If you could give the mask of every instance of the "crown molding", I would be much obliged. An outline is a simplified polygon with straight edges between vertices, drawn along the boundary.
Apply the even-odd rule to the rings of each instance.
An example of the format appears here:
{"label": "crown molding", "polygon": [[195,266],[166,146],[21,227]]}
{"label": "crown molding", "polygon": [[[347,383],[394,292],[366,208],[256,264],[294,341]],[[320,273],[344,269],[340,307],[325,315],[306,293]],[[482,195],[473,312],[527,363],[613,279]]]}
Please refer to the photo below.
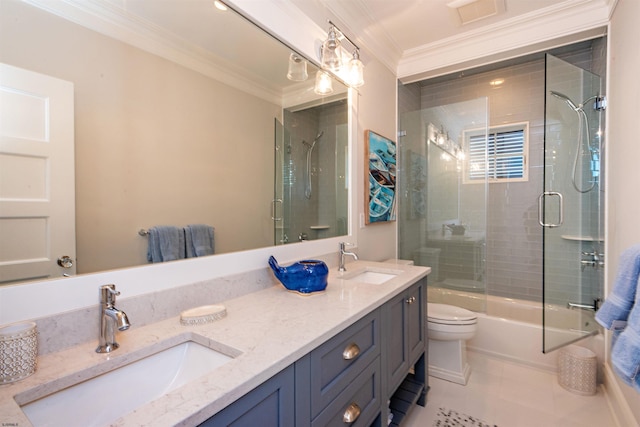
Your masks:
{"label": "crown molding", "polygon": [[459,64],[490,57],[498,58],[502,54],[506,55],[510,52],[521,51],[527,47],[558,39],[570,40],[572,35],[580,35],[591,30],[606,27],[609,19],[610,7],[615,0],[571,0],[524,15],[503,21],[497,24],[466,32],[458,36],[448,38],[410,50],[405,51],[397,67],[397,77],[404,81],[415,81],[420,76],[438,69],[446,69]]}
{"label": "crown molding", "polygon": [[26,3],[94,31],[173,62],[237,89],[278,105],[282,104],[283,92],[266,81],[254,75],[249,76],[233,63],[224,60],[208,51],[183,40],[157,26],[126,13],[122,8],[114,7],[112,3],[101,0],[21,0]]}
{"label": "crown molding", "polygon": [[605,0],[609,9],[609,19],[611,19],[616,8],[618,4],[619,0]]}

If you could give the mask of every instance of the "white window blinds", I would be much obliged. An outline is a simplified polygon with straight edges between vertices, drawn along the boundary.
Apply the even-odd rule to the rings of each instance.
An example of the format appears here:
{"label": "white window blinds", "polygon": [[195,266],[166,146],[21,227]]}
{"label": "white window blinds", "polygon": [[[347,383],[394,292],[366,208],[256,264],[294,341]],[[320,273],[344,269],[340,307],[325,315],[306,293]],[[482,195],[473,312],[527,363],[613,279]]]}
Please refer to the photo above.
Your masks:
{"label": "white window blinds", "polygon": [[[468,181],[485,180],[485,173],[490,181],[522,181],[527,179],[526,160],[526,135],[527,125],[523,124],[515,128],[511,127],[507,129],[491,128],[486,138],[484,133],[467,133],[467,157],[468,161],[467,176]],[[485,147],[486,149],[486,160],[485,157]]]}

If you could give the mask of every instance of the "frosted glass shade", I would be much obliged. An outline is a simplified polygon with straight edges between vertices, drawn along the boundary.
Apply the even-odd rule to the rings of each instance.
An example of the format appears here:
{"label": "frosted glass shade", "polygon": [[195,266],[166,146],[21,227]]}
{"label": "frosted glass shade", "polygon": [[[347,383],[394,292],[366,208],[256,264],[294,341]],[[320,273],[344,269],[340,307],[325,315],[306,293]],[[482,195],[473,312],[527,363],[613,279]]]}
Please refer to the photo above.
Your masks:
{"label": "frosted glass shade", "polygon": [[319,70],[316,74],[316,78],[315,82],[314,91],[316,94],[323,95],[331,94],[333,92],[332,81],[331,77],[326,72]]}
{"label": "frosted glass shade", "polygon": [[287,78],[292,81],[303,81],[307,80],[308,76],[307,67],[307,61],[302,58],[295,53],[291,53],[289,60]]}
{"label": "frosted glass shade", "polygon": [[357,55],[358,54],[354,54],[354,58],[349,61],[348,68],[348,84],[353,87],[361,87],[364,83],[364,66]]}

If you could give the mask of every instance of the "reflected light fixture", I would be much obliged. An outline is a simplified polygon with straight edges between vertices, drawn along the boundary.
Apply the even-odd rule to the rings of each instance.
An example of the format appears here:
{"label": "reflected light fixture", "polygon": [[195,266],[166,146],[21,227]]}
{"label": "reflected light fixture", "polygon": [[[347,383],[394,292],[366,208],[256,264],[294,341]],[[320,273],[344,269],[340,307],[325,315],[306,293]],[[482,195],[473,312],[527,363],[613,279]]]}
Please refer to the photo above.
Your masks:
{"label": "reflected light fixture", "polygon": [[307,80],[308,76],[307,67],[307,61],[295,53],[291,53],[289,59],[287,78],[292,81],[303,81]]}
{"label": "reflected light fixture", "polygon": [[321,70],[317,70],[314,89],[314,93],[321,95],[327,95],[333,93],[332,79],[330,75],[326,72]]}
{"label": "reflected light fixture", "polygon": [[215,0],[214,2],[214,6],[219,10],[223,11],[227,11],[228,9],[228,8],[224,3],[219,0]]}
{"label": "reflected light fixture", "polygon": [[[364,66],[360,58],[360,54],[359,47],[348,37],[332,22],[328,20],[330,27],[326,39],[321,47],[321,65],[323,69],[328,70],[337,74],[350,86],[356,88],[364,85]],[[342,38],[349,42],[354,48],[352,55],[349,55],[341,42]],[[346,70],[342,67],[343,63],[347,63]]]}

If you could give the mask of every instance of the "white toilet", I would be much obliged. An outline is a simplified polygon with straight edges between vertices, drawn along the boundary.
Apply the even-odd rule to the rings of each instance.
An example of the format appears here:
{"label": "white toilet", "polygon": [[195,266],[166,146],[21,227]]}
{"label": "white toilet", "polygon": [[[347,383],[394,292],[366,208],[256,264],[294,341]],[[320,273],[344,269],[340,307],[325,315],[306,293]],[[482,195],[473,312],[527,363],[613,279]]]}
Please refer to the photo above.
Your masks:
{"label": "white toilet", "polygon": [[443,304],[427,303],[428,318],[427,327],[428,331],[429,375],[463,385],[467,383],[471,370],[466,358],[466,340],[470,339],[475,335],[477,328],[477,314],[471,311],[462,308]]}

